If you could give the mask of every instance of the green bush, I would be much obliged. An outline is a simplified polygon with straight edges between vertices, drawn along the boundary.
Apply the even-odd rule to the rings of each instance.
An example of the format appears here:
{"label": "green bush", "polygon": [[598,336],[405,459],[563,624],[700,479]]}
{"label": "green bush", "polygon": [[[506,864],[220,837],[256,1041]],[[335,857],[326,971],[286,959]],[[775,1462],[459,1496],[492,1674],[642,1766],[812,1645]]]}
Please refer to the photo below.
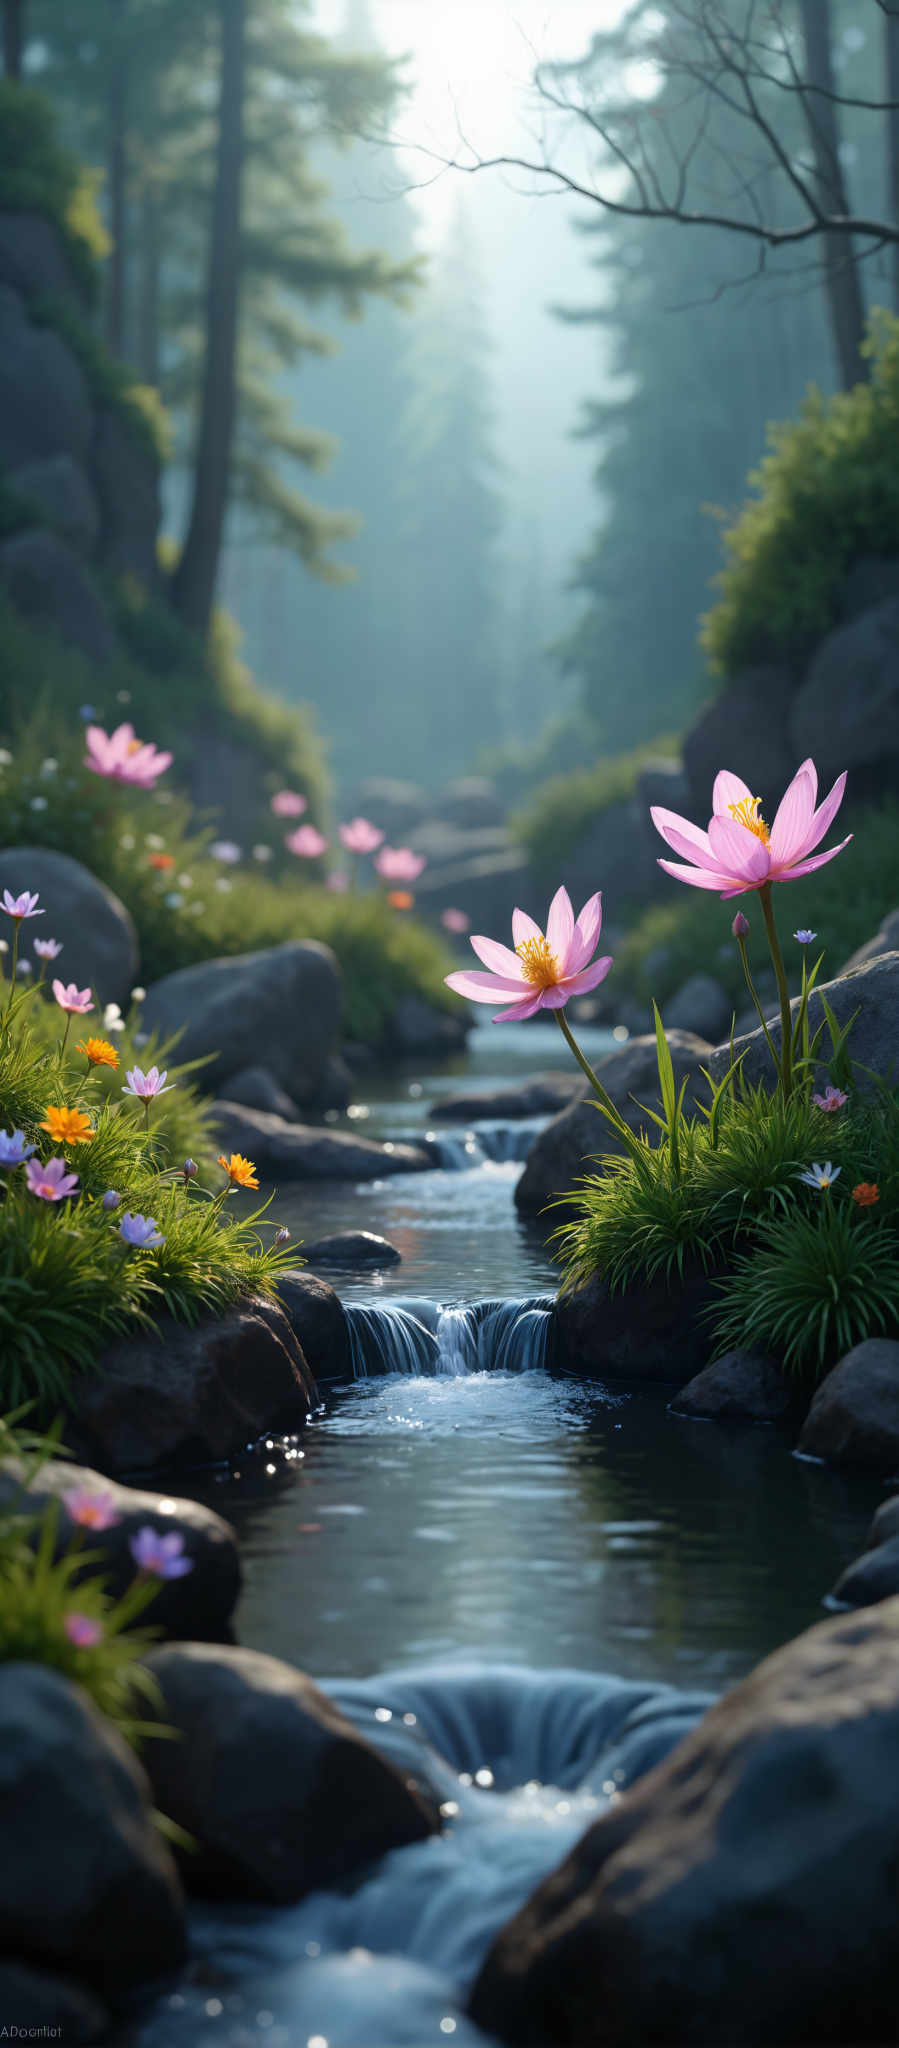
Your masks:
{"label": "green bush", "polygon": [[58,140],[53,106],[41,93],[4,78],[0,82],[0,211],[42,213],[59,232],[75,275],[86,297],[92,301],[97,293],[98,261],[108,253],[110,242],[95,201],[100,174],[84,167]]}
{"label": "green bush", "polygon": [[654,760],[676,756],[680,744],[673,736],[665,735],[621,755],[606,757],[591,766],[553,777],[533,802],[510,820],[510,829],[528,853],[540,879],[551,881],[561,863],[575,850],[597,816],[613,805],[632,797],[641,771]]}
{"label": "green bush", "polygon": [[736,1259],[712,1322],[722,1352],[735,1345],[748,1345],[781,1358],[785,1370],[802,1375],[822,1374],[857,1344],[873,1336],[893,1335],[899,1323],[899,1235],[885,1220],[824,1195],[812,1214],[797,1212],[788,1221],[769,1219],[757,1224],[751,1252]]}
{"label": "green bush", "polygon": [[871,380],[826,400],[812,388],[798,420],[769,429],[770,450],[749,480],[755,492],[724,536],[726,565],[717,579],[721,595],[703,622],[702,640],[714,669],[730,675],[746,664],[773,659],[799,660],[839,619],[844,583],[849,569],[860,557],[899,555],[899,321],[882,311],[875,314],[870,328]]}

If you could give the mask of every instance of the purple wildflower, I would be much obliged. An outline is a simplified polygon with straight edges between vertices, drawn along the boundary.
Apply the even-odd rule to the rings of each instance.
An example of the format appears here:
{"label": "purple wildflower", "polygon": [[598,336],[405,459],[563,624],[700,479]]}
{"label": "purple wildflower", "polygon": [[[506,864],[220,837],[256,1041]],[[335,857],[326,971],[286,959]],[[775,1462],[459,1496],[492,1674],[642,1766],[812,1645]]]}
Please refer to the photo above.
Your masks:
{"label": "purple wildflower", "polygon": [[166,1580],[174,1580],[187,1575],[193,1568],[193,1561],[183,1555],[184,1537],[178,1530],[162,1535],[150,1525],[144,1525],[129,1540],[129,1547],[135,1562],[140,1570]]}
{"label": "purple wildflower", "polygon": [[36,1159],[29,1159],[26,1164],[26,1175],[29,1191],[42,1199],[55,1202],[61,1200],[74,1193],[78,1187],[78,1175],[67,1172],[65,1159],[53,1157],[45,1165]]}
{"label": "purple wildflower", "polygon": [[165,1087],[167,1076],[167,1070],[160,1072],[155,1065],[145,1074],[137,1065],[127,1072],[127,1085],[121,1090],[147,1103],[163,1092],[169,1092],[174,1084]]}
{"label": "purple wildflower", "polygon": [[44,910],[36,908],[39,898],[38,892],[33,893],[26,891],[14,898],[9,890],[4,887],[3,896],[3,910],[17,922],[39,915],[45,914]]}
{"label": "purple wildflower", "polygon": [[165,1245],[165,1237],[159,1233],[155,1219],[137,1213],[125,1212],[118,1233],[126,1244],[141,1249],[152,1249]]}
{"label": "purple wildflower", "polygon": [[23,1130],[17,1129],[10,1134],[5,1129],[0,1132],[0,1167],[15,1167],[21,1164],[35,1152],[35,1146],[26,1143]]}
{"label": "purple wildflower", "polygon": [[33,943],[34,952],[40,959],[53,960],[58,956],[62,949],[62,944],[51,937],[46,939],[34,938]]}

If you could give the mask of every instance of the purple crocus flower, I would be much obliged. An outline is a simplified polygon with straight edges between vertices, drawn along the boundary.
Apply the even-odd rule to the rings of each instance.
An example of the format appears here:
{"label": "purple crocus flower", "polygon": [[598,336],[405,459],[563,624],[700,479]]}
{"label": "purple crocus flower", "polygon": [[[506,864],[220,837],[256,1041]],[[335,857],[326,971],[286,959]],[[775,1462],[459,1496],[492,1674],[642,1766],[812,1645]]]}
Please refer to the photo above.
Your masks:
{"label": "purple crocus flower", "polygon": [[127,1085],[121,1090],[147,1103],[163,1092],[169,1092],[175,1084],[169,1084],[168,1089],[165,1085],[167,1078],[167,1070],[160,1072],[155,1065],[145,1074],[137,1065],[127,1072]]}
{"label": "purple crocus flower", "polygon": [[60,1157],[53,1157],[45,1165],[36,1159],[29,1159],[25,1167],[28,1188],[30,1192],[42,1199],[57,1202],[74,1193],[78,1187],[78,1175],[66,1171],[66,1162]]}
{"label": "purple crocus flower", "polygon": [[121,1518],[114,1506],[110,1494],[84,1487],[74,1489],[63,1496],[63,1502],[71,1518],[78,1526],[99,1531],[104,1531],[117,1526]]}
{"label": "purple crocus flower", "polygon": [[189,1157],[184,1162],[181,1171],[185,1185],[197,1176],[199,1169],[196,1161]]}
{"label": "purple crocus flower", "polygon": [[129,1540],[129,1548],[136,1564],[140,1570],[166,1580],[173,1580],[186,1576],[193,1568],[193,1561],[183,1555],[184,1537],[178,1530],[163,1535],[149,1525],[144,1525]]}
{"label": "purple crocus flower", "polygon": [[155,1219],[137,1213],[125,1212],[118,1233],[126,1244],[141,1249],[152,1249],[164,1245],[165,1237],[159,1233]]}
{"label": "purple crocus flower", "polygon": [[44,910],[36,908],[39,898],[38,892],[33,893],[26,891],[14,898],[9,890],[4,887],[3,894],[3,910],[17,922],[39,915],[45,914]]}
{"label": "purple crocus flower", "polygon": [[35,1146],[26,1143],[23,1130],[18,1129],[10,1133],[4,1129],[0,1133],[0,1168],[15,1167],[21,1164],[35,1152]]}
{"label": "purple crocus flower", "polygon": [[826,1112],[834,1112],[845,1106],[848,1099],[847,1093],[841,1090],[832,1083],[828,1083],[823,1093],[816,1093],[812,1095],[812,1101],[817,1107]]}
{"label": "purple crocus flower", "polygon": [[290,1232],[287,1227],[283,1226],[276,1231],[274,1242],[275,1247],[280,1247],[290,1241]]}
{"label": "purple crocus flower", "polygon": [[801,945],[805,946],[811,944],[817,936],[816,932],[810,929],[804,928],[800,928],[794,932],[794,937]]}
{"label": "purple crocus flower", "polygon": [[41,959],[52,960],[58,956],[62,949],[62,944],[51,937],[46,939],[34,938],[33,943],[33,948],[36,955]]}
{"label": "purple crocus flower", "polygon": [[77,1648],[96,1648],[103,1638],[103,1626],[99,1620],[78,1611],[71,1611],[63,1617],[63,1630],[70,1643]]}
{"label": "purple crocus flower", "polygon": [[101,1205],[104,1211],[111,1212],[118,1208],[122,1199],[121,1195],[117,1190],[109,1189],[103,1195]]}

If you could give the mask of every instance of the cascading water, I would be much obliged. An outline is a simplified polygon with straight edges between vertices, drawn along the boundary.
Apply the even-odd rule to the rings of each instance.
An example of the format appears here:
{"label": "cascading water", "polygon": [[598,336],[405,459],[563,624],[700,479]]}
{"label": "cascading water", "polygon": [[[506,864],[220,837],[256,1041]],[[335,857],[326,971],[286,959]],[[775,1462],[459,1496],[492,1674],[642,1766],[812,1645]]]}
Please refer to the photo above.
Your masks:
{"label": "cascading water", "polygon": [[524,1162],[538,1134],[545,1126],[546,1118],[535,1118],[510,1123],[497,1120],[484,1120],[475,1127],[452,1131],[437,1131],[429,1128],[424,1137],[416,1133],[416,1142],[424,1144],[434,1160],[435,1165],[449,1171],[463,1171],[489,1163],[503,1164]]}
{"label": "cascading water", "polygon": [[393,1374],[456,1377],[478,1371],[526,1372],[545,1369],[551,1354],[553,1303],[550,1296],[521,1301],[489,1301],[467,1305],[441,1306],[424,1301],[388,1302],[369,1305],[350,1304],[345,1307],[353,1375],[357,1379]]}

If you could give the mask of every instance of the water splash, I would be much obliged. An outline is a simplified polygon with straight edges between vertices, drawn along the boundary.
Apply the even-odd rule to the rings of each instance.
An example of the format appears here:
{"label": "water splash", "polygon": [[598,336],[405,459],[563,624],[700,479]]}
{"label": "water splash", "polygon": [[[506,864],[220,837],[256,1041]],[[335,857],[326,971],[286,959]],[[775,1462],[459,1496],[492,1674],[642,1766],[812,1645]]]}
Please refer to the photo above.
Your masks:
{"label": "water splash", "polygon": [[544,1116],[510,1123],[497,1120],[486,1120],[464,1130],[444,1131],[429,1129],[422,1140],[420,1132],[416,1134],[416,1142],[423,1143],[438,1167],[453,1172],[469,1170],[488,1164],[524,1163],[537,1136],[545,1127],[548,1118]]}
{"label": "water splash", "polygon": [[[349,1305],[344,1309],[349,1338],[350,1360],[354,1379],[393,1374],[420,1375],[435,1372],[438,1346],[436,1331],[413,1309],[398,1302],[388,1302],[371,1306]],[[427,1309],[431,1304],[420,1304]]]}
{"label": "water splash", "polygon": [[421,1300],[394,1301],[369,1305],[348,1304],[345,1309],[353,1375],[356,1379],[397,1374],[405,1375],[458,1377],[478,1371],[527,1372],[543,1370],[550,1361],[553,1326],[553,1304],[551,1296],[531,1299],[444,1306]]}

